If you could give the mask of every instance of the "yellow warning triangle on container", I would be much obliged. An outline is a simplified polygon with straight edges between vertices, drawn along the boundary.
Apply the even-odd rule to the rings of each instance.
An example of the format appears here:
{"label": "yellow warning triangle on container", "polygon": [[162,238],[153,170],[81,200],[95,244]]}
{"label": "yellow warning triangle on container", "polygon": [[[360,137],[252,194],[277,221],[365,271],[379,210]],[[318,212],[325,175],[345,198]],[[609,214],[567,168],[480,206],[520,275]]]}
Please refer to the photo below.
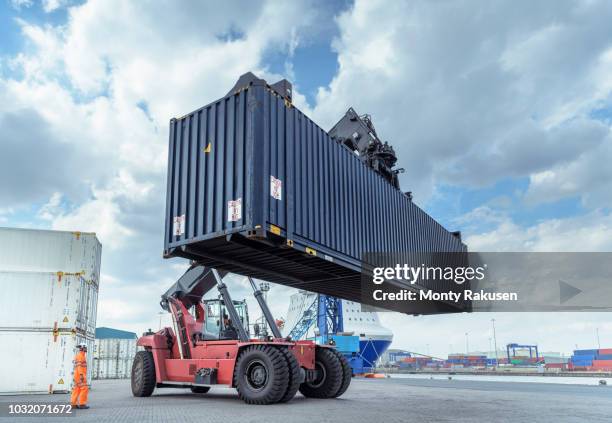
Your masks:
{"label": "yellow warning triangle on container", "polygon": [[65,316],[63,320],[64,323],[67,323],[69,320],[67,316]]}
{"label": "yellow warning triangle on container", "polygon": [[58,382],[58,384],[64,384],[63,378],[60,378]]}

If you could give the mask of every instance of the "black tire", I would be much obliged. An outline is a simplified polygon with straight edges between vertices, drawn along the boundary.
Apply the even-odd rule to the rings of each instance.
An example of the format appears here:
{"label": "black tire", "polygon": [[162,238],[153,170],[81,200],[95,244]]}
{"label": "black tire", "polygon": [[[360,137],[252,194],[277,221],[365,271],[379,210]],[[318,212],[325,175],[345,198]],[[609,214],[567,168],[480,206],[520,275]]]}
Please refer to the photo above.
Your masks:
{"label": "black tire", "polygon": [[286,358],[278,348],[260,344],[249,346],[241,352],[236,362],[234,374],[235,385],[240,398],[249,404],[272,404],[280,401],[287,391],[289,383],[289,370]]}
{"label": "black tire", "polygon": [[279,350],[284,356],[288,366],[289,380],[286,392],[285,393],[279,402],[283,403],[290,401],[294,397],[298,390],[300,385],[300,367],[298,362],[296,358],[292,352],[287,348],[279,348]]}
{"label": "black tire", "polygon": [[332,397],[339,397],[346,392],[351,382],[352,376],[352,369],[346,358],[343,354],[336,350],[332,349],[333,352],[337,357],[340,361],[342,368],[342,382],[340,387],[337,393]]}
{"label": "black tire", "polygon": [[135,397],[147,397],[151,396],[155,388],[156,383],[155,366],[153,356],[150,351],[138,351],[135,356],[133,363],[131,374],[131,386],[132,392]]}
{"label": "black tire", "polygon": [[200,394],[204,394],[210,391],[210,387],[202,386],[193,386],[190,388],[193,393]]}
{"label": "black tire", "polygon": [[315,354],[315,366],[318,371],[318,377],[314,381],[301,383],[299,390],[305,397],[319,398],[333,398],[340,389],[343,381],[343,369],[340,361],[334,352],[329,348],[321,348],[317,347]]}

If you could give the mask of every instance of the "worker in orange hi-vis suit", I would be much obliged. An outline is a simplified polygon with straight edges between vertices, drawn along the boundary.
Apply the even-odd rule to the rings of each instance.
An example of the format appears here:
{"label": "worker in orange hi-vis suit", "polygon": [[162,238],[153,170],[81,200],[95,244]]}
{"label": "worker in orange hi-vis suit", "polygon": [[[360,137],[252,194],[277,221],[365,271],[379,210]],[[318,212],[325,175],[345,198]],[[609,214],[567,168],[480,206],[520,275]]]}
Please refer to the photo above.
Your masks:
{"label": "worker in orange hi-vis suit", "polygon": [[78,346],[78,351],[74,360],[74,371],[73,386],[71,398],[71,404],[73,408],[84,409],[90,408],[87,405],[88,394],[87,375],[87,362],[86,360],[87,346],[83,344]]}

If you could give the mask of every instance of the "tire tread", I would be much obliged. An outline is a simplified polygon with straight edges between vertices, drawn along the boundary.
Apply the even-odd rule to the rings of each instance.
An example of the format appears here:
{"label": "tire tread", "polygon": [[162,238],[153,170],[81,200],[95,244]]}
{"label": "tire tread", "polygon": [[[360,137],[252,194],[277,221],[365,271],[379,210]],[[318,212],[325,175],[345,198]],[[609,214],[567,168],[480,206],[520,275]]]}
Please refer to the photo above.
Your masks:
{"label": "tire tread", "polygon": [[[132,368],[131,381],[132,394],[137,397],[147,397],[151,396],[155,388],[156,384],[155,365],[153,356],[151,352],[146,350],[144,351],[138,351],[135,356]],[[134,380],[134,371],[138,361],[143,361],[143,382],[137,387]]]}
{"label": "tire tread", "polygon": [[[275,403],[280,401],[286,393],[289,381],[289,370],[285,357],[278,349],[268,345],[262,344],[258,344],[247,347],[243,350],[236,361],[234,373],[234,382],[240,398],[248,404],[257,404],[259,405]],[[242,379],[238,373],[240,369],[242,361],[246,359],[257,352],[260,352],[268,356],[272,364],[274,373],[273,384],[267,393],[261,397],[251,397],[246,390],[241,389]]]}
{"label": "tire tread", "polygon": [[322,348],[316,347],[315,360],[321,362],[326,368],[327,374],[326,379],[321,386],[315,388],[305,382],[301,384],[299,390],[304,396],[314,398],[333,398],[340,389],[343,381],[343,369],[340,360],[330,348]]}
{"label": "tire tread", "polygon": [[289,380],[286,392],[285,393],[279,402],[284,403],[290,401],[294,397],[298,390],[300,385],[300,367],[298,362],[293,353],[287,348],[279,348],[279,351],[284,355],[287,362],[289,376]]}
{"label": "tire tread", "polygon": [[340,387],[338,391],[333,397],[337,398],[344,394],[348,388],[351,382],[352,376],[352,369],[346,358],[343,354],[333,348],[331,351],[337,356],[341,364],[343,373],[342,378],[342,382]]}

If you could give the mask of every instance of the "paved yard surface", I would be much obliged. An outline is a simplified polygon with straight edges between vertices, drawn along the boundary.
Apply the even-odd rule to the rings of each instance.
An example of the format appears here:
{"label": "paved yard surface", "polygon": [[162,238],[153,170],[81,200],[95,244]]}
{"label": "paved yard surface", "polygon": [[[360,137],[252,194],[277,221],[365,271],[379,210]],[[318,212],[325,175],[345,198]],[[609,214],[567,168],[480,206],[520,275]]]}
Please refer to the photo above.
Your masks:
{"label": "paved yard surface", "polygon": [[[261,422],[265,423],[282,422],[292,423],[303,422],[350,422],[355,423],[420,422],[612,422],[612,387],[531,383],[414,379],[387,379],[377,380],[355,379],[344,397],[333,400],[318,400],[305,398],[299,394],[290,403],[267,406],[245,405],[237,396],[234,390],[226,388],[213,388],[208,394],[198,395],[183,389],[157,389],[151,398],[134,398],[131,394],[128,380],[94,381],[94,386],[90,393],[90,410],[75,410],[75,418],[10,418],[0,417],[0,421],[37,422],[48,420],[54,422],[66,421],[111,422]],[[0,406],[4,411],[9,403],[44,402],[68,402],[68,395],[0,396]]]}

